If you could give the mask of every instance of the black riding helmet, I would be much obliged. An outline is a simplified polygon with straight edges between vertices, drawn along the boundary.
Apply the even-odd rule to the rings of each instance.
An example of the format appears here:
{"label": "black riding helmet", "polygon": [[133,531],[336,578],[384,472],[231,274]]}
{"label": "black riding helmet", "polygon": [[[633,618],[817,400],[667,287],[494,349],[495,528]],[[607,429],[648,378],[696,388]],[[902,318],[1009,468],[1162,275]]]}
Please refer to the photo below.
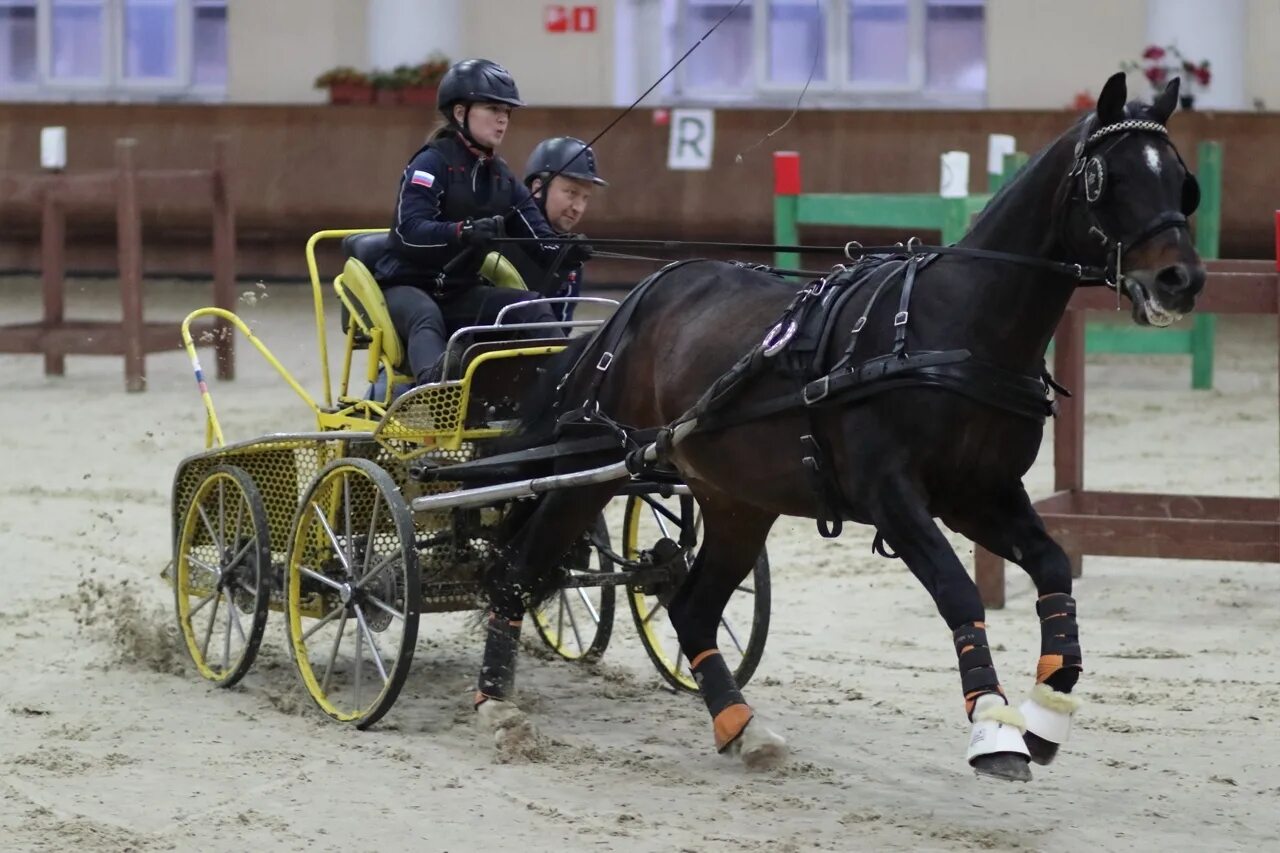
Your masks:
{"label": "black riding helmet", "polygon": [[509,72],[499,64],[487,59],[468,59],[457,62],[446,72],[438,88],[437,99],[437,109],[450,124],[454,123],[452,107],[458,103],[467,104],[478,102],[501,103],[516,107],[524,106],[514,80]]}
{"label": "black riding helmet", "polygon": [[595,153],[582,140],[568,136],[546,139],[539,143],[531,153],[524,170],[524,184],[529,188],[536,177],[545,180],[548,176],[557,174],[564,177],[588,181],[599,186],[607,187],[608,183],[598,175]]}

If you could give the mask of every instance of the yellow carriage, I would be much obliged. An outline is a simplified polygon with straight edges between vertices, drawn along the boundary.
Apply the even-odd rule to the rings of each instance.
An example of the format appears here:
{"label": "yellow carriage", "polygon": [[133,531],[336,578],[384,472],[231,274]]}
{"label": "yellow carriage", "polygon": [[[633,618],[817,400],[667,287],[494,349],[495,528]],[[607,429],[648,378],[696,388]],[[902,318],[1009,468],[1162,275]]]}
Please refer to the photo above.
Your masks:
{"label": "yellow carriage", "polygon": [[[271,610],[285,613],[289,651],[308,694],[330,717],[366,728],[388,711],[409,673],[421,613],[483,608],[481,574],[495,557],[500,522],[511,501],[417,509],[424,498],[463,492],[463,484],[415,475],[425,466],[435,469],[473,459],[478,443],[508,433],[517,421],[520,396],[539,365],[565,345],[547,326],[589,329],[600,321],[539,324],[505,322],[457,330],[450,338],[442,381],[395,395],[405,355],[370,267],[384,229],[318,231],[307,243],[322,382],[321,397],[313,398],[236,314],[217,308],[201,308],[185,318],[181,330],[205,407],[206,449],[180,462],[173,483],[173,563],[167,571],[185,644],[202,677],[231,687],[250,670]],[[697,688],[661,615],[692,562],[699,526],[696,506],[682,483],[627,482],[621,552],[614,551],[603,518],[566,557],[564,588],[532,617],[541,638],[567,659],[593,659],[603,652],[613,629],[615,585],[624,585],[642,644],[669,685],[692,693]],[[220,317],[245,336],[316,416],[314,432],[269,435],[227,444],[189,332],[194,319]],[[745,683],[758,663],[767,632],[769,597],[767,557],[763,556],[740,596],[741,625],[725,624],[729,649],[737,651],[739,683]],[[325,295],[315,249],[323,240],[342,240],[345,264],[331,282],[341,318],[344,352],[336,395],[329,377]],[[495,253],[487,257],[481,273],[497,286],[524,287],[513,267]],[[360,369],[361,393],[352,391],[353,370]],[[579,299],[612,306],[612,300]]]}

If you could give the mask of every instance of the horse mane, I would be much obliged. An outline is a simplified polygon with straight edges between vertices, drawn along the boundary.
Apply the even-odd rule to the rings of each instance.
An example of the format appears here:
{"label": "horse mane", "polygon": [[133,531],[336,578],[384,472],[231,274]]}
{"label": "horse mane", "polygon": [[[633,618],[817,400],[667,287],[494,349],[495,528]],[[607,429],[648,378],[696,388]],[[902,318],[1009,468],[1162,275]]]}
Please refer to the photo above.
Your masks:
{"label": "horse mane", "polygon": [[[1095,129],[1097,112],[1090,110],[1082,113],[1070,127],[1035,153],[1013,179],[1001,187],[975,218],[965,236],[967,237],[976,231],[990,218],[995,216],[1015,193],[1019,192],[1025,176],[1034,172],[1043,161],[1057,150],[1059,145],[1071,140],[1082,140]],[[1165,123],[1155,111],[1154,104],[1136,98],[1125,103],[1122,117],[1126,120],[1147,120]],[[1062,198],[1054,197],[1055,217],[1062,208]],[[1064,183],[1059,189],[1059,193],[1065,192],[1066,188]]]}
{"label": "horse mane", "polygon": [[1056,137],[1029,158],[1028,162],[1017,172],[1013,179],[1004,184],[976,216],[965,236],[979,228],[984,222],[1002,208],[1009,198],[1021,189],[1020,185],[1024,177],[1032,172],[1065,140],[1078,138],[1084,133],[1084,129],[1095,116],[1094,112],[1090,111],[1082,114],[1070,128]]}

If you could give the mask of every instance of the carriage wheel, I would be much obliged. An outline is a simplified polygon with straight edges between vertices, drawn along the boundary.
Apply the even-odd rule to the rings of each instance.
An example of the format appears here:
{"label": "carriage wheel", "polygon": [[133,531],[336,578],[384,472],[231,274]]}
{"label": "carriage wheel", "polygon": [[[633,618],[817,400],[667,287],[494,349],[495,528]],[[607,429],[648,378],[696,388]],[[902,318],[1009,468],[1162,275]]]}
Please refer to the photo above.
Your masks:
{"label": "carriage wheel", "polygon": [[369,460],[348,458],[333,461],[320,472],[302,499],[295,521],[285,580],[285,602],[290,652],[306,690],[321,709],[335,719],[366,728],[382,717],[395,701],[407,675],[415,648],[421,597],[421,588],[412,514],[390,475]]}
{"label": "carriage wheel", "polygon": [[[669,557],[679,568],[670,581],[642,589],[629,587],[629,599],[632,615],[643,645],[651,660],[666,682],[678,690],[693,693],[699,692],[691,672],[688,660],[679,646],[676,633],[667,618],[666,605],[671,601],[684,578],[700,543],[701,513],[691,496],[664,498],[656,494],[629,496],[625,510],[623,533],[623,556],[629,560],[639,560],[647,555],[665,563]],[[770,611],[770,577],[767,553],[763,549],[753,570],[730,598],[721,620],[718,645],[739,686],[745,686],[756,670],[766,643]],[[694,531],[694,544],[686,550],[679,547],[680,533],[691,525]]]}
{"label": "carriage wheel", "polygon": [[243,677],[254,661],[266,623],[270,592],[270,553],[268,524],[263,499],[248,473],[237,467],[225,465],[212,468],[199,484],[186,511],[175,550],[174,592],[178,620],[188,651],[200,674],[222,687],[231,687]]}
{"label": "carriage wheel", "polygon": [[[550,649],[566,660],[596,660],[604,653],[612,633],[615,608],[615,587],[610,586],[563,588],[532,613],[537,633]],[[600,549],[610,547],[608,532],[603,516],[598,516],[594,526],[570,552],[569,571],[572,576],[613,572],[614,564]]]}

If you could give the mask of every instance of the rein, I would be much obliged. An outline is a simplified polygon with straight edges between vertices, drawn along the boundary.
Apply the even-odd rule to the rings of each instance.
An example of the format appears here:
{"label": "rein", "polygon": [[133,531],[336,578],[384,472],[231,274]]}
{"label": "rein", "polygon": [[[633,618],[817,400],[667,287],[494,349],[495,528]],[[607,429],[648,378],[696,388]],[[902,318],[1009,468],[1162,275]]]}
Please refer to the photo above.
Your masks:
{"label": "rein", "polygon": [[[1120,294],[1123,280],[1123,254],[1169,228],[1187,228],[1190,210],[1162,211],[1133,236],[1111,237],[1098,219],[1092,208],[1105,191],[1106,179],[1105,155],[1125,136],[1131,133],[1150,133],[1168,138],[1167,127],[1156,121],[1128,119],[1090,131],[1075,144],[1075,160],[1067,175],[1072,185],[1070,200],[1081,201],[1081,188],[1090,233],[1098,238],[1107,256],[1102,266],[1073,263],[988,249],[923,244],[916,238],[889,246],[863,246],[854,240],[841,246],[618,238],[578,239],[593,246],[666,250],[694,248],[739,251],[841,254],[850,260],[873,255],[910,258],[918,256],[947,255],[1008,263],[1043,270],[1070,278],[1084,286],[1106,286]],[[781,269],[766,265],[752,265],[758,270],[784,276],[823,278],[830,273]],[[641,255],[616,252],[601,254],[616,259],[663,263],[667,260]],[[541,238],[499,237],[492,243],[517,245],[542,242]],[[1116,138],[1097,155],[1089,152],[1101,141],[1112,137]],[[1195,179],[1174,146],[1174,152],[1186,171],[1189,183],[1195,187]],[[1073,242],[1063,239],[1064,246]]]}
{"label": "rein", "polygon": [[[1091,283],[1115,288],[1115,283],[1109,277],[1110,271],[1104,267],[1057,261],[1033,256],[966,247],[927,245],[912,237],[906,244],[863,246],[855,241],[840,245],[806,245],[613,238],[592,238],[591,245],[663,249],[702,248],[737,251],[790,252],[840,254],[851,260],[872,255],[904,257],[935,255],[949,255],[1010,263],[1045,270],[1071,278],[1087,285]],[[827,272],[781,269],[766,265],[751,265],[756,269],[781,275],[823,277]],[[606,253],[610,257],[618,259],[670,263],[669,259],[619,253]],[[540,242],[538,238],[520,238],[505,237],[493,239],[494,244],[524,244]]]}

